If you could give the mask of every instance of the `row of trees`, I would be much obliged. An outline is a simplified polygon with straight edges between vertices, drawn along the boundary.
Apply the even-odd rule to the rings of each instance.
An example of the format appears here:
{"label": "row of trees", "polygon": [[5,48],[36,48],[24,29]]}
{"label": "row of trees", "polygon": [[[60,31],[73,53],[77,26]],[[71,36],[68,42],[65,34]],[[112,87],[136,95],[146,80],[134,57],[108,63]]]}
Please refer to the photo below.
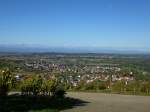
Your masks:
{"label": "row of trees", "polygon": [[30,76],[30,77],[22,81],[19,87],[20,90],[23,95],[51,95],[49,96],[61,95],[62,93],[62,96],[65,92],[63,88],[59,82],[60,81],[58,81],[54,79],[48,79],[48,80],[43,78],[40,76]]}
{"label": "row of trees", "polygon": [[7,70],[1,70],[0,73],[0,95],[7,95],[8,92],[13,89],[20,91],[22,95],[46,95],[55,96],[59,96],[63,97],[65,93],[64,89],[67,90],[74,90],[78,91],[83,90],[81,91],[90,90],[111,90],[112,92],[119,93],[123,93],[138,94],[142,93],[146,94],[150,94],[150,82],[142,81],[132,81],[127,83],[126,81],[120,81],[109,84],[111,83],[108,81],[102,81],[96,80],[87,84],[86,82],[82,80],[75,88],[73,85],[66,83],[62,83],[57,79],[51,79],[39,76],[32,75],[25,78],[22,81],[18,82],[17,82],[15,78],[9,70],[10,69],[5,69]]}
{"label": "row of trees", "polygon": [[84,90],[82,91],[87,90],[104,90],[108,89],[109,85],[109,82],[107,82],[96,80],[92,82],[88,83],[84,82],[86,81],[81,80],[79,84],[75,87],[73,89],[78,91],[79,90]]}
{"label": "row of trees", "polygon": [[64,89],[61,85],[61,84],[58,80],[54,79],[47,79],[43,77],[39,76],[29,76],[25,78],[18,82],[17,83],[16,79],[9,70],[9,69],[5,70],[0,71],[0,93],[1,97],[3,95],[7,95],[8,92],[13,89],[20,91],[22,95],[35,95],[33,96],[40,95],[45,95],[56,96],[63,97],[65,93]]}
{"label": "row of trees", "polygon": [[119,81],[115,83],[114,83],[112,87],[112,91],[114,92],[121,93],[125,93],[136,94],[140,94],[144,93],[145,94],[150,94],[150,82],[138,81],[134,81],[127,83],[124,81]]}
{"label": "row of trees", "polygon": [[86,82],[82,80],[76,87],[71,88],[72,90],[81,91],[87,91],[91,90],[98,91],[100,90],[101,92],[101,90],[106,92],[107,91],[118,93],[129,94],[150,94],[150,82],[142,81],[133,81],[129,82],[125,81],[119,81],[111,83],[108,81],[102,81],[96,80],[92,82],[88,83],[86,83]]}

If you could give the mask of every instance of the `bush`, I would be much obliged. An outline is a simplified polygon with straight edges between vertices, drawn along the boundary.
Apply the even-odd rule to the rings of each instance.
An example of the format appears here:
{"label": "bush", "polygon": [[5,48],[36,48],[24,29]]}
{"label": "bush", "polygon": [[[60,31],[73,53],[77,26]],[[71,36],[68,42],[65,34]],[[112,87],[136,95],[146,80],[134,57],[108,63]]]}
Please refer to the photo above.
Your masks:
{"label": "bush", "polygon": [[124,92],[125,88],[125,86],[126,86],[124,81],[119,81],[115,83],[114,83],[112,87],[112,90],[115,92],[120,93]]}
{"label": "bush", "polygon": [[50,79],[52,80],[44,80],[41,87],[41,93],[44,95],[53,95],[56,90],[56,89],[58,85],[56,80]]}
{"label": "bush", "polygon": [[150,82],[143,82],[141,86],[141,92],[145,93],[150,94]]}
{"label": "bush", "polygon": [[57,81],[53,79],[46,80],[45,78],[45,80],[40,76],[32,76],[26,79],[22,82],[21,81],[20,88],[22,95],[43,95],[58,96],[63,97],[65,92],[63,88],[64,87],[60,87]]}
{"label": "bush", "polygon": [[22,81],[24,82],[21,82],[20,87],[20,89],[23,95],[37,95],[41,92],[41,88],[43,83],[43,78],[42,80],[41,76],[32,76],[28,78]]}
{"label": "bush", "polygon": [[129,83],[128,84],[126,87],[126,91],[132,93],[133,94],[137,94],[141,92],[141,82],[137,81],[133,81]]}

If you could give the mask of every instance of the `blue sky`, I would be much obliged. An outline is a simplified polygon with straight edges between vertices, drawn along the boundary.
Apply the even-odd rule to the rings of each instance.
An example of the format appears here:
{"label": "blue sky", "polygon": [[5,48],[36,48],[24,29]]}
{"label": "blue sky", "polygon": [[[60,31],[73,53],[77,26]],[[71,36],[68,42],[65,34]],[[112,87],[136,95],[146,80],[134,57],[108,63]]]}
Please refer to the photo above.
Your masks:
{"label": "blue sky", "polygon": [[39,46],[53,46],[82,47],[104,47],[137,49],[141,48],[146,49],[150,48],[150,0],[0,0],[0,44],[13,45],[17,44],[22,45]]}

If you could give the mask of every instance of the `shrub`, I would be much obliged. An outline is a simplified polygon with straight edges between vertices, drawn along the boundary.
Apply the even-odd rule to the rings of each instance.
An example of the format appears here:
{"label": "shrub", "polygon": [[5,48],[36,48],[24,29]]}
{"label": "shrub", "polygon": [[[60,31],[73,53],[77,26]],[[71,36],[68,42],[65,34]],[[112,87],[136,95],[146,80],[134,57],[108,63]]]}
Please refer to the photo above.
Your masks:
{"label": "shrub", "polygon": [[124,81],[119,81],[115,83],[114,83],[112,87],[112,90],[115,92],[120,93],[124,92],[125,88],[125,86],[126,86]]}
{"label": "shrub", "polygon": [[141,92],[149,94],[150,92],[150,82],[143,82],[141,85]]}
{"label": "shrub", "polygon": [[42,80],[41,76],[32,76],[28,78],[24,80],[23,80],[20,86],[20,91],[21,89],[22,94],[27,95],[32,95],[30,94],[36,95],[40,93],[41,91],[42,84],[43,82],[43,78]]}
{"label": "shrub", "polygon": [[31,77],[26,79],[21,82],[20,87],[21,93],[24,95],[43,95],[58,96],[63,97],[65,92],[63,88],[64,87],[60,87],[57,81],[53,79],[46,80],[45,78],[45,80],[40,76],[31,76]]}

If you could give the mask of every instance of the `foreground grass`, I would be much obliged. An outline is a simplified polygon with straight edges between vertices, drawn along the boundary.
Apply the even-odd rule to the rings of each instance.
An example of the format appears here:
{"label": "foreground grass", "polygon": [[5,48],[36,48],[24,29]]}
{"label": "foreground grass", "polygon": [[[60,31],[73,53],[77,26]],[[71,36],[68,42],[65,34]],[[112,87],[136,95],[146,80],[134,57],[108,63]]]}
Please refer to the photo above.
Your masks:
{"label": "foreground grass", "polygon": [[0,112],[59,112],[59,111],[72,108],[77,105],[81,105],[81,106],[86,104],[87,102],[77,99],[67,97],[63,98],[58,98],[46,96],[29,96],[13,95],[9,95],[11,96],[1,97],[0,98]]}

